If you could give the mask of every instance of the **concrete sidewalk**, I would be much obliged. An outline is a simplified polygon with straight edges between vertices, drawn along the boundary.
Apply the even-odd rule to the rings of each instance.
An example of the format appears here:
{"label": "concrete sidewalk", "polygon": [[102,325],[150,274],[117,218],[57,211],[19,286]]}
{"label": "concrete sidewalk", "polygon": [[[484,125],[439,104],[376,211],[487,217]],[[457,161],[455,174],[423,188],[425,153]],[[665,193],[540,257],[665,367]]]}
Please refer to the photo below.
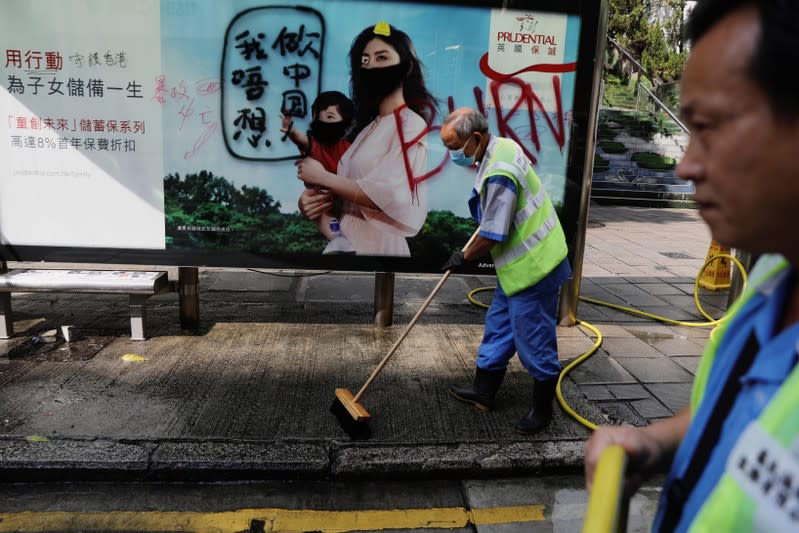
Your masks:
{"label": "concrete sidewalk", "polygon": [[[512,427],[532,403],[532,380],[514,357],[493,413],[480,413],[448,396],[446,387],[472,380],[476,347],[480,343],[484,310],[467,302],[468,291],[496,283],[493,277],[453,276],[361,401],[373,415],[371,440],[352,443],[328,411],[336,386],[357,391],[439,280],[433,275],[396,275],[394,326],[379,330],[372,326],[374,275],[367,273],[306,273],[200,269],[201,326],[198,332],[180,331],[177,294],[154,296],[148,304],[149,341],[130,341],[126,296],[30,293],[13,295],[16,338],[0,342],[0,479],[16,479],[211,479],[486,476],[581,469],[583,442],[590,432],[560,409],[547,431],[528,439],[512,433]],[[599,352],[564,378],[563,393],[570,405],[587,420],[641,425],[669,415],[686,405],[692,377],[709,330],[667,325],[581,302],[577,317],[600,328],[606,340]],[[681,320],[698,320],[692,297],[693,283],[710,244],[709,233],[695,211],[591,206],[581,294]],[[559,349],[564,366],[589,349],[594,339],[586,329],[559,327]],[[66,324],[74,325],[80,339],[72,343],[32,344],[35,333]],[[726,304],[726,291],[702,296],[705,309],[718,317]],[[122,359],[127,354],[142,356],[139,362]]]}

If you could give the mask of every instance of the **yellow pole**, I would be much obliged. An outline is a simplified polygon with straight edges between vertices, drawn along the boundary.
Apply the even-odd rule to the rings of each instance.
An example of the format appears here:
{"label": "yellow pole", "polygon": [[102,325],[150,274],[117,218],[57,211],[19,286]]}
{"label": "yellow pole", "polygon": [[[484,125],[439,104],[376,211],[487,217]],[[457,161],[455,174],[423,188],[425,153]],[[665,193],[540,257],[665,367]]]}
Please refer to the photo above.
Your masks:
{"label": "yellow pole", "polygon": [[601,456],[594,474],[594,478],[583,527],[583,533],[614,533],[626,531],[627,513],[627,507],[628,503],[623,494],[624,482],[624,477],[627,461],[627,457],[621,446],[615,445],[606,448]]}

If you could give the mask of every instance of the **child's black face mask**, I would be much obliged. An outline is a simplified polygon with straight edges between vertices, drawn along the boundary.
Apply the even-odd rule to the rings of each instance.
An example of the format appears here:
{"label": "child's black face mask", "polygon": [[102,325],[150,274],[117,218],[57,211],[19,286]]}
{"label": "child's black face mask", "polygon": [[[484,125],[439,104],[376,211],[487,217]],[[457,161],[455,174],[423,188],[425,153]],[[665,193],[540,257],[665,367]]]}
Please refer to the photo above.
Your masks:
{"label": "child's black face mask", "polygon": [[311,122],[310,129],[312,138],[321,144],[326,145],[331,145],[333,144],[343,137],[346,132],[347,126],[346,121],[341,121],[330,123],[321,121],[317,118]]}

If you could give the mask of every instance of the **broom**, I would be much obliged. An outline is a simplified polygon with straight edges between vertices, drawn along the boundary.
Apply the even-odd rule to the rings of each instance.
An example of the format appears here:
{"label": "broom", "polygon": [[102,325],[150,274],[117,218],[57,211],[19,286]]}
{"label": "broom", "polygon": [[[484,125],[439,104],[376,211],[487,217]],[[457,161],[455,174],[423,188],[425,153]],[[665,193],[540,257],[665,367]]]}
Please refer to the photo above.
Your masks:
{"label": "broom", "polygon": [[[371,435],[371,430],[368,423],[371,418],[370,414],[359,401],[369,387],[388,362],[424,312],[430,303],[440,290],[451,274],[451,270],[447,270],[443,275],[404,330],[357,393],[353,395],[347,388],[335,388],[335,398],[330,410],[335,416],[344,431],[354,440],[367,440]],[[479,234],[479,226],[467,242],[462,250],[466,250]]]}

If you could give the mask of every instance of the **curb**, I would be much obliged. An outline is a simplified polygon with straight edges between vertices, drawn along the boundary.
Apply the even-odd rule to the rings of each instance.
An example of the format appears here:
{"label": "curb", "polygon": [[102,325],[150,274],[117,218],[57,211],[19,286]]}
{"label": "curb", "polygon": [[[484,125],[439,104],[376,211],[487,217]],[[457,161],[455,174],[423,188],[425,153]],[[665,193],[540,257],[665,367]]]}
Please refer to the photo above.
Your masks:
{"label": "curb", "polygon": [[263,441],[202,440],[118,441],[98,439],[54,439],[43,442],[29,442],[23,438],[0,439],[0,478],[7,482],[82,481],[232,481],[275,479],[415,479],[512,476],[583,470],[583,440],[549,441],[524,441],[432,444],[378,443],[367,445],[344,442]]}

